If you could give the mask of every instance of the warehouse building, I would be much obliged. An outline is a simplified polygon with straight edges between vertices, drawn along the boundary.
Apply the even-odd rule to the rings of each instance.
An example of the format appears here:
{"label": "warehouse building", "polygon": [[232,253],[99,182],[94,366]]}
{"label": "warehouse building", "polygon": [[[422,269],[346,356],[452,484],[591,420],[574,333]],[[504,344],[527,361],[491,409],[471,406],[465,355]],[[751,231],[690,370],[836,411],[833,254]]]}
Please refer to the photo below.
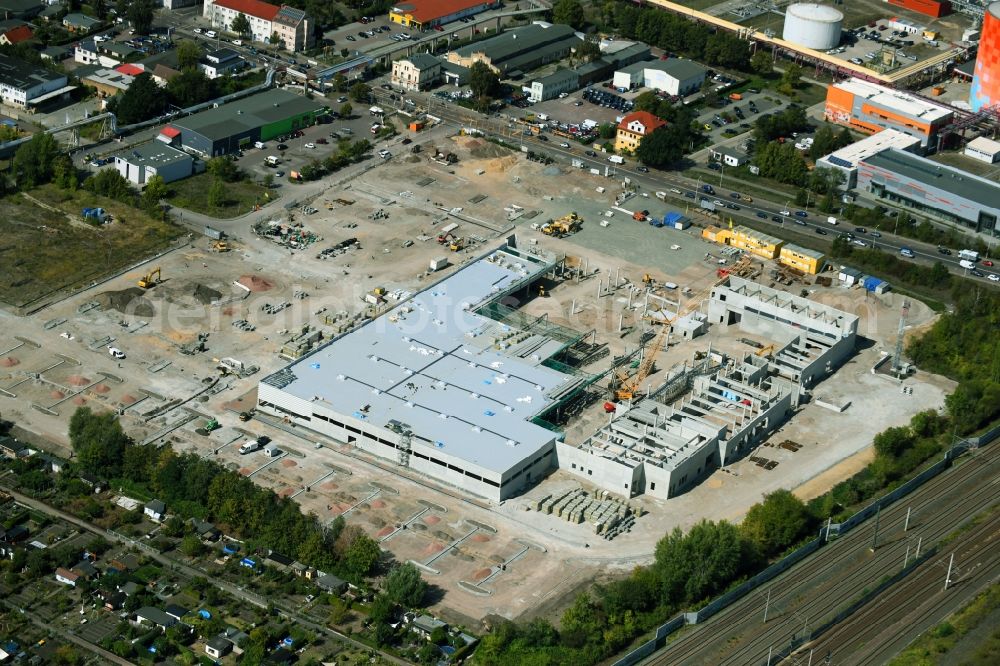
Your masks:
{"label": "warehouse building", "polygon": [[857,189],[875,199],[913,210],[925,216],[953,223],[976,231],[994,234],[1000,231],[1000,184],[958,169],[903,151],[889,149],[865,159],[859,164]]}
{"label": "warehouse building", "polygon": [[575,474],[605,490],[628,497],[644,494],[665,500],[689,489],[717,468],[734,463],[780,428],[809,388],[828,375],[854,352],[858,320],[856,316],[730,275],[725,282],[713,287],[708,306],[708,321],[720,327],[738,326],[742,330],[774,341],[765,354],[758,352],[732,359],[713,353],[670,370],[665,383],[651,391],[650,396],[622,413],[577,447],[560,441],[556,445],[559,469]]}
{"label": "warehouse building", "polygon": [[967,144],[964,151],[965,155],[977,160],[991,164],[996,163],[1000,157],[1000,142],[982,136],[974,139]]}
{"label": "warehouse building", "polygon": [[689,60],[671,58],[667,60],[656,60],[634,63],[614,72],[613,85],[617,88],[626,90],[641,87],[653,89],[674,96],[685,96],[698,91],[705,80],[707,69],[699,64]]}
{"label": "warehouse building", "polygon": [[493,250],[360,327],[342,335],[285,368],[260,381],[257,407],[264,413],[286,418],[300,428],[307,428],[476,495],[498,502],[526,490],[556,467],[555,443],[559,433],[540,424],[546,413],[571,399],[597,378],[575,373],[552,360],[585,336],[504,306],[502,300],[517,292],[524,294],[554,266],[554,257],[520,250],[511,236],[503,247]]}
{"label": "warehouse building", "polygon": [[477,62],[483,62],[500,75],[515,78],[542,65],[562,59],[581,43],[581,37],[569,26],[538,22],[531,25],[511,29],[491,38],[462,47],[447,54],[448,62],[468,68]]}
{"label": "warehouse building", "polygon": [[37,66],[21,59],[0,53],[0,103],[23,109],[40,105],[66,96],[76,87],[67,85],[69,79],[64,75],[55,73],[43,67]]}
{"label": "warehouse building", "polygon": [[857,183],[857,172],[859,163],[865,159],[884,150],[891,148],[915,153],[921,151],[921,142],[919,138],[895,129],[886,129],[842,148],[817,160],[815,168],[827,168],[841,171],[845,175],[844,189],[853,189]]}
{"label": "warehouse building", "polygon": [[536,103],[559,97],[563,93],[570,93],[578,89],[580,84],[580,76],[575,70],[563,69],[532,81],[529,100]]}
{"label": "warehouse building", "polygon": [[326,108],[318,102],[283,89],[271,89],[221,106],[203,111],[170,123],[162,129],[158,137],[161,141],[208,158],[235,152],[258,141],[265,141],[314,124],[317,118],[327,112]]}
{"label": "warehouse building", "polygon": [[888,128],[895,129],[920,139],[922,148],[936,148],[938,131],[952,122],[955,113],[949,108],[914,96],[904,92],[852,78],[828,87],[824,117],[828,121],[844,125],[868,134],[874,134]]}
{"label": "warehouse building", "polygon": [[390,21],[406,27],[421,30],[426,30],[478,14],[499,5],[498,0],[404,0],[391,8],[388,16]]}
{"label": "warehouse building", "polygon": [[194,167],[194,159],[189,155],[159,141],[151,141],[117,153],[113,156],[114,166],[129,182],[141,187],[151,178],[158,175],[167,183],[183,179],[192,175]]}

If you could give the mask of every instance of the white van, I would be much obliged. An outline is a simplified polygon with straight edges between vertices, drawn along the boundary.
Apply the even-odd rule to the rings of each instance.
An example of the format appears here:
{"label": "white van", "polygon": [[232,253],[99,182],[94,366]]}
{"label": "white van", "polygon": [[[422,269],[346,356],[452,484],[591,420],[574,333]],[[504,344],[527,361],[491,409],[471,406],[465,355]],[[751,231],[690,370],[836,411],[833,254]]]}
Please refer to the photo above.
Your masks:
{"label": "white van", "polygon": [[207,37],[212,38],[216,38],[217,36],[217,32],[213,30],[209,30],[205,33]]}
{"label": "white van", "polygon": [[126,358],[125,352],[115,347],[111,346],[107,348],[109,353],[113,358],[122,359]]}
{"label": "white van", "polygon": [[239,453],[243,455],[259,450],[262,446],[259,440],[247,440],[239,447]]}
{"label": "white van", "polygon": [[257,149],[264,149],[266,148],[266,144],[260,141],[256,141],[253,146]]}
{"label": "white van", "polygon": [[266,157],[265,162],[268,166],[274,167],[279,165],[281,163],[280,159],[276,156],[271,155]]}
{"label": "white van", "polygon": [[971,261],[962,259],[959,262],[960,267],[967,270],[972,270],[976,268],[976,264]]}

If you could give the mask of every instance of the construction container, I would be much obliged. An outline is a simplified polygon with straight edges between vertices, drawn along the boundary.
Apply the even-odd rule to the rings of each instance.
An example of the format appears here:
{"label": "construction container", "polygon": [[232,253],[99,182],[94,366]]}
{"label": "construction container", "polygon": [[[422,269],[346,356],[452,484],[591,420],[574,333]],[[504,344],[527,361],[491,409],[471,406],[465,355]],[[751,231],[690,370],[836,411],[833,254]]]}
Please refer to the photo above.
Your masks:
{"label": "construction container", "polygon": [[226,236],[225,232],[221,231],[207,225],[204,229],[204,235],[210,238],[217,240],[223,240]]}
{"label": "construction container", "polygon": [[450,264],[448,257],[444,256],[438,258],[432,259],[429,263],[429,267],[431,271],[437,271],[441,270],[446,267]]}
{"label": "construction container", "polygon": [[423,121],[413,121],[409,123],[408,127],[409,131],[418,132],[424,129],[425,125]]}

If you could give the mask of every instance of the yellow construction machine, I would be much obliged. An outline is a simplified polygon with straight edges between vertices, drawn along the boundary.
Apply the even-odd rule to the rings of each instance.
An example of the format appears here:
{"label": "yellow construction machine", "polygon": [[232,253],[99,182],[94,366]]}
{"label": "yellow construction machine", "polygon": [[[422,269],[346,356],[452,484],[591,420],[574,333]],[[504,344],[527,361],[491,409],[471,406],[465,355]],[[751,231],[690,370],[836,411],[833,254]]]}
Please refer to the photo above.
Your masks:
{"label": "yellow construction machine", "polygon": [[465,240],[460,237],[456,237],[451,240],[449,247],[452,252],[457,252],[465,248]]}
{"label": "yellow construction machine", "polygon": [[161,267],[157,267],[139,279],[137,283],[140,288],[147,289],[152,288],[161,282]]}
{"label": "yellow construction machine", "polygon": [[540,230],[546,235],[560,238],[578,231],[583,220],[574,212],[567,215],[549,222],[542,226]]}
{"label": "yellow construction machine", "polygon": [[221,240],[217,240],[212,243],[211,248],[212,251],[220,253],[231,251],[231,247],[227,241]]}

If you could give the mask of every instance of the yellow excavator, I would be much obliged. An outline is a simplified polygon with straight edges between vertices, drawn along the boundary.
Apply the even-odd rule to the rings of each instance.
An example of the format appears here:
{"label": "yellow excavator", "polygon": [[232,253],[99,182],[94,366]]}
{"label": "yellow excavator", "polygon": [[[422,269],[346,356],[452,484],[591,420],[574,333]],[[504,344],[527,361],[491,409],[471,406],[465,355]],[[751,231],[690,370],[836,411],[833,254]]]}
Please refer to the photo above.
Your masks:
{"label": "yellow excavator", "polygon": [[138,286],[144,289],[152,288],[161,282],[161,267],[157,267],[139,279]]}

